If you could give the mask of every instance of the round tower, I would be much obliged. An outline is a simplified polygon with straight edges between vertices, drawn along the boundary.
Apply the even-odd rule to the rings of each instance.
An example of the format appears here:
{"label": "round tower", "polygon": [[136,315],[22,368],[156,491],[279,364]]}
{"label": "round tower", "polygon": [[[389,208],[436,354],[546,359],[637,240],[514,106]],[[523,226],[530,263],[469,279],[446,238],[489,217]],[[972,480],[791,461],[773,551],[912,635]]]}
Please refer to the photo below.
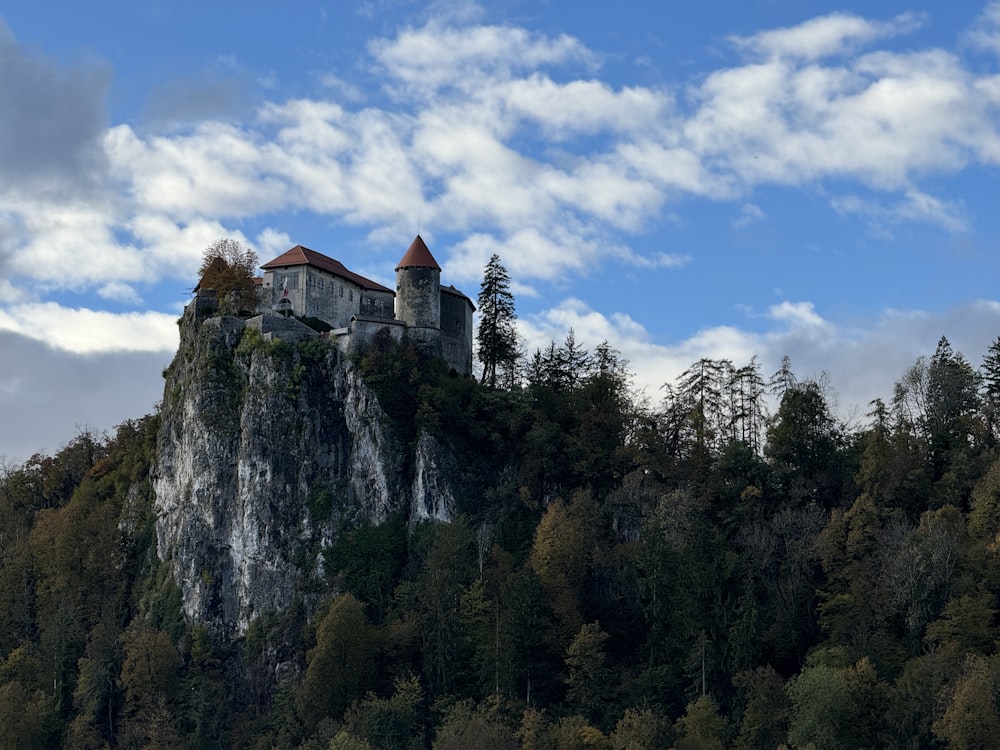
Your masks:
{"label": "round tower", "polygon": [[440,268],[421,237],[417,235],[395,269],[396,273],[396,291],[395,306],[396,318],[411,328],[440,329]]}

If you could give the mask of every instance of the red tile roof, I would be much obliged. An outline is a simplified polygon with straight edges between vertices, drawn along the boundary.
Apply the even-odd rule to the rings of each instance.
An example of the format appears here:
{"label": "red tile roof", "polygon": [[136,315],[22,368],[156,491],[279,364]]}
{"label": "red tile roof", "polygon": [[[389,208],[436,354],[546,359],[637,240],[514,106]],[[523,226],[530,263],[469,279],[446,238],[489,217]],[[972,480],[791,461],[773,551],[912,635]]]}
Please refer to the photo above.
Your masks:
{"label": "red tile roof", "polygon": [[432,255],[419,234],[418,234],[400,261],[395,270],[402,268],[415,267],[427,267],[434,268],[440,271],[440,267]]}
{"label": "red tile roof", "polygon": [[323,270],[352,282],[368,290],[393,293],[394,291],[380,284],[350,271],[338,261],[323,254],[300,245],[297,245],[273,260],[261,266],[265,271],[281,267],[287,267],[303,265],[309,265]]}

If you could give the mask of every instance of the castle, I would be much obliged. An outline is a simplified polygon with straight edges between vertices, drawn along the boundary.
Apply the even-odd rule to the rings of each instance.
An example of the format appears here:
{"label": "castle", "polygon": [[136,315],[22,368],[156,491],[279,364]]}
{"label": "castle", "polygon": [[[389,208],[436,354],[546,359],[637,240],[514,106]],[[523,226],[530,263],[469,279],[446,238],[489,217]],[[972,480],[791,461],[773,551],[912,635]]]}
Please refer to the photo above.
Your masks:
{"label": "castle", "polygon": [[[379,331],[386,330],[397,342],[405,335],[422,349],[443,358],[450,368],[460,375],[470,375],[472,371],[472,336],[474,305],[469,298],[453,286],[441,286],[440,267],[418,234],[396,266],[396,291],[350,271],[339,261],[308,248],[298,245],[262,266],[263,276],[259,281],[261,303],[259,312],[266,316],[277,313],[285,317],[316,318],[331,326],[330,337],[343,352],[361,351]],[[277,331],[273,323],[268,328]]]}

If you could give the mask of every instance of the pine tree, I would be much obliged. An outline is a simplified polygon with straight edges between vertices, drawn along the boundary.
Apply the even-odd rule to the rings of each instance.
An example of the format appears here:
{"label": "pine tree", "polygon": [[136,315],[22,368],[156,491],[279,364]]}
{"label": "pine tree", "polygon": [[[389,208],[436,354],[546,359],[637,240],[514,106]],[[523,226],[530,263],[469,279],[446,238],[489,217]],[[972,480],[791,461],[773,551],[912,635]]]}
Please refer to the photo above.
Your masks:
{"label": "pine tree", "polygon": [[990,346],[983,360],[980,370],[980,374],[982,386],[983,406],[990,435],[994,440],[1000,435],[1000,337],[997,337]]}
{"label": "pine tree", "polygon": [[515,369],[519,352],[515,323],[516,318],[514,298],[509,288],[510,280],[508,272],[500,262],[499,256],[494,254],[486,266],[480,292],[477,300],[480,318],[477,334],[478,356],[483,366],[482,382],[491,388],[497,388],[503,374],[508,374],[507,381],[513,380],[510,376]]}

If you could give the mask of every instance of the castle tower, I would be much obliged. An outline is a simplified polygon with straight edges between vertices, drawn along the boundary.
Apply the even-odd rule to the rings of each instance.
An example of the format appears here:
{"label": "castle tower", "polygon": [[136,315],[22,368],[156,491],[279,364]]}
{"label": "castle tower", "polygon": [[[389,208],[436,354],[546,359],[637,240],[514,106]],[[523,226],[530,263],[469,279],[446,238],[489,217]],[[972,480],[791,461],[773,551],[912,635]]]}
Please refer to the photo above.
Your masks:
{"label": "castle tower", "polygon": [[[412,329],[430,329],[439,332],[441,295],[440,288],[440,267],[418,233],[396,268],[396,290],[395,307],[396,317]],[[420,339],[429,340],[433,337],[431,330],[413,331]]]}

